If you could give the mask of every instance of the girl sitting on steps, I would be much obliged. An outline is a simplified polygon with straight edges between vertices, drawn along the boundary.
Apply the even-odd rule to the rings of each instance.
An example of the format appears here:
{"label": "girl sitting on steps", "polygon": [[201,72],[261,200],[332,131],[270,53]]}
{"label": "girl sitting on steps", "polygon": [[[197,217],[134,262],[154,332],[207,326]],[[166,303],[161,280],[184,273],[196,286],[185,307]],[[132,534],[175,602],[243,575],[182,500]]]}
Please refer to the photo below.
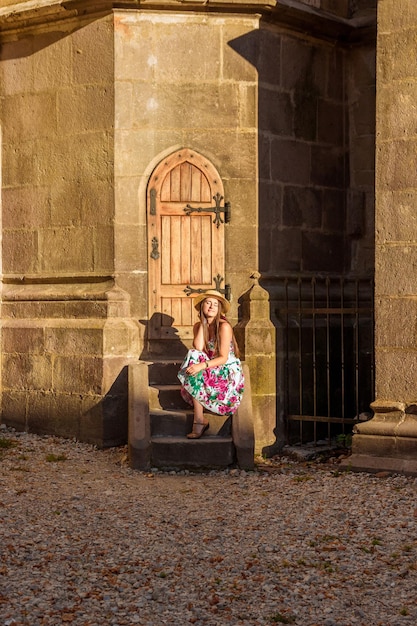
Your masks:
{"label": "girl sitting on steps", "polygon": [[232,328],[225,316],[230,307],[229,303],[217,290],[210,290],[195,297],[194,307],[198,312],[199,320],[194,326],[193,330],[194,334],[193,347],[187,354],[181,366],[178,377],[182,385],[181,390],[182,397],[194,407],[193,431],[186,436],[191,439],[199,439],[209,426],[209,422],[204,419],[204,409],[220,415],[226,415],[233,414],[237,409],[241,401],[244,389],[244,379],[237,345]]}

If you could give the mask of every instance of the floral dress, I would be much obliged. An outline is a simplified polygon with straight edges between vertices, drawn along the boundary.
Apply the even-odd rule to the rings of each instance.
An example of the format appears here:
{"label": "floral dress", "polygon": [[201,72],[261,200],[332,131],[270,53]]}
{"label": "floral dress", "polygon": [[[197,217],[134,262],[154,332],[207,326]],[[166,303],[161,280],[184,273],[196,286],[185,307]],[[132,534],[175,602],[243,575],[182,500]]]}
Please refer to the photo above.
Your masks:
{"label": "floral dress", "polygon": [[200,363],[215,358],[214,342],[209,342],[207,353],[194,349],[189,350],[181,366],[178,377],[182,385],[181,390],[181,396],[191,405],[194,398],[207,409],[212,412],[221,415],[233,414],[237,409],[241,401],[244,389],[244,378],[240,361],[234,352],[232,342],[231,344],[227,361],[224,365],[204,369],[193,376],[187,375],[186,370],[191,364]]}

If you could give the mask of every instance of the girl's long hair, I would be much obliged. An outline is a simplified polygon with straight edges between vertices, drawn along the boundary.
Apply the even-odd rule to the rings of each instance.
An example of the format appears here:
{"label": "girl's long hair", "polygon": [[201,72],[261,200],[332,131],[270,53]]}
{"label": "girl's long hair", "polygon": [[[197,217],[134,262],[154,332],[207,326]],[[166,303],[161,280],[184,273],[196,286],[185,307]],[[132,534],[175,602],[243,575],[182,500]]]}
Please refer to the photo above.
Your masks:
{"label": "girl's long hair", "polygon": [[[231,326],[225,315],[222,313],[223,307],[222,302],[218,300],[219,304],[218,311],[214,323],[215,332],[214,335],[214,345],[215,353],[218,354],[219,352],[219,332],[221,320],[223,320]],[[201,322],[203,326],[204,347],[206,352],[208,351],[209,337],[209,330],[207,320],[202,311],[203,304],[205,300],[203,300],[200,305],[199,316]],[[233,348],[235,355],[239,358],[240,354],[238,346],[232,328],[232,338]]]}

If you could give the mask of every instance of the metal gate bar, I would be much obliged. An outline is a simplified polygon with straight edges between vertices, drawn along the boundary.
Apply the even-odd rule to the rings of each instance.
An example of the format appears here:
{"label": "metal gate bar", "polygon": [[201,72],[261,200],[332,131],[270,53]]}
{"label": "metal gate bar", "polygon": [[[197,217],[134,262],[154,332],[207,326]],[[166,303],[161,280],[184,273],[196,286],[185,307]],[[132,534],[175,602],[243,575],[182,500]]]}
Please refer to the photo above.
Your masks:
{"label": "metal gate bar", "polygon": [[374,395],[374,366],[373,281],[369,279],[350,278],[342,276],[282,276],[279,292],[283,295],[276,312],[284,327],[285,413],[289,440],[294,439],[295,433],[292,424],[299,422],[299,443],[305,443],[306,436],[316,444],[319,438],[331,440],[336,434],[346,434],[346,425],[350,426],[360,420],[369,418],[369,405]]}

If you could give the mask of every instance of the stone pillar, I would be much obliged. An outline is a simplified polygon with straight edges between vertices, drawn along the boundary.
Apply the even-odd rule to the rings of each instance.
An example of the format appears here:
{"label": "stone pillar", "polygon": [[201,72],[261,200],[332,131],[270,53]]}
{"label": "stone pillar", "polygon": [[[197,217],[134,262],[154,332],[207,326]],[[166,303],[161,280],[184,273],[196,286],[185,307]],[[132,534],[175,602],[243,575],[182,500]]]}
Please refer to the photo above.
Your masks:
{"label": "stone pillar", "polygon": [[375,413],[373,419],[356,427],[353,439],[352,456],[349,460],[351,467],[359,469],[381,469],[417,473],[417,226],[416,211],[417,197],[416,140],[417,64],[415,45],[417,34],[417,4],[415,0],[381,0],[378,4],[376,152],[376,234],[375,302],[376,399],[372,406]]}
{"label": "stone pillar", "polygon": [[276,426],[276,357],[275,328],[270,319],[269,293],[259,285],[260,274],[256,272],[252,275],[253,285],[242,297],[243,318],[234,329],[235,335],[242,353],[242,357],[249,369],[251,377],[252,410],[253,414],[255,442],[255,454],[262,454],[267,455],[271,453],[276,442],[275,432]]}
{"label": "stone pillar", "polygon": [[150,468],[151,456],[151,432],[149,410],[149,398],[148,363],[142,361],[128,366],[128,457],[130,467],[134,469],[145,470]]}

